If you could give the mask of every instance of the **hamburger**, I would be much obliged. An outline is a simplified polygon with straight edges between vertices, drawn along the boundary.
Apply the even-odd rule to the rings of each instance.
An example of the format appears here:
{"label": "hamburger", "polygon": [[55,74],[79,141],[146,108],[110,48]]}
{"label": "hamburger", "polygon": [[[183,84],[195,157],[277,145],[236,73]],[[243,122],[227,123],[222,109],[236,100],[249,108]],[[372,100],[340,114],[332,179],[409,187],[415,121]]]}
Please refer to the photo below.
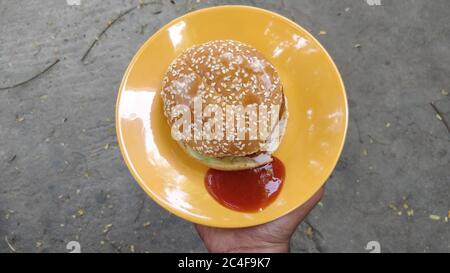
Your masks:
{"label": "hamburger", "polygon": [[[275,67],[256,49],[246,44],[232,40],[217,40],[191,47],[181,53],[170,65],[163,79],[161,93],[165,117],[172,129],[172,135],[187,154],[211,168],[228,171],[254,168],[273,161],[271,155],[277,148],[284,134],[288,116],[287,100],[283,92],[283,87]],[[180,133],[181,129],[185,132]]]}

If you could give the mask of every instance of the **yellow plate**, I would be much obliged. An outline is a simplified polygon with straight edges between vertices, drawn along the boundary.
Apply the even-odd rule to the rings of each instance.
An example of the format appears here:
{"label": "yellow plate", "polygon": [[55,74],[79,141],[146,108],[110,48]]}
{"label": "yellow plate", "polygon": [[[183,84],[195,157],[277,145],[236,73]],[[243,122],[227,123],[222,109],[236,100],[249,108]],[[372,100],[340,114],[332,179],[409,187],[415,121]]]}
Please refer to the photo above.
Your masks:
{"label": "yellow plate", "polygon": [[[118,95],[116,111],[116,127],[119,145],[126,163],[132,174],[144,190],[160,205],[176,215],[190,221],[210,226],[225,227],[246,227],[271,221],[289,212],[304,203],[323,185],[335,166],[342,149],[346,133],[348,116],[345,89],[338,70],[329,55],[316,39],[304,29],[288,19],[272,12],[247,6],[221,6],[196,11],[177,18],[155,33],[139,50],[131,62],[124,76]],[[187,156],[170,136],[170,129],[165,119],[159,94],[163,75],[171,61],[185,49],[197,44],[218,39],[233,39],[252,45],[270,59],[279,72],[289,104],[290,115],[286,135],[275,155],[284,162],[286,169],[286,181],[277,199],[261,213],[244,213],[231,210],[222,206],[209,195],[204,186],[204,176],[207,168]]]}

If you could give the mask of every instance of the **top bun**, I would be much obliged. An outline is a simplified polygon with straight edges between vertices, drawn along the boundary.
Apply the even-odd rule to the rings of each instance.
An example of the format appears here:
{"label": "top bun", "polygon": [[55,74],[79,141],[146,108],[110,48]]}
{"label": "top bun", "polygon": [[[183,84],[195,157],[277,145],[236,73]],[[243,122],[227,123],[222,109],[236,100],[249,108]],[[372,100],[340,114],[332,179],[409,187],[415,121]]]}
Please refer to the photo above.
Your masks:
{"label": "top bun", "polygon": [[[276,105],[280,106],[284,104],[283,88],[277,72],[272,64],[259,52],[250,46],[237,41],[229,40],[218,40],[191,47],[186,50],[172,62],[164,76],[161,95],[164,103],[164,112],[171,127],[177,118],[171,117],[171,110],[177,105],[183,104],[189,107],[193,118],[194,114],[193,98],[200,96],[203,109],[209,104],[215,104],[221,107],[225,113],[226,106],[235,106],[240,105],[247,106],[253,104],[257,107],[262,104],[267,106]],[[208,157],[214,157],[245,156],[264,152],[266,144],[266,139],[251,140],[247,132],[244,140],[227,140],[225,136],[220,140],[180,140],[180,144],[184,145],[191,150]],[[279,112],[280,119],[283,113]]]}

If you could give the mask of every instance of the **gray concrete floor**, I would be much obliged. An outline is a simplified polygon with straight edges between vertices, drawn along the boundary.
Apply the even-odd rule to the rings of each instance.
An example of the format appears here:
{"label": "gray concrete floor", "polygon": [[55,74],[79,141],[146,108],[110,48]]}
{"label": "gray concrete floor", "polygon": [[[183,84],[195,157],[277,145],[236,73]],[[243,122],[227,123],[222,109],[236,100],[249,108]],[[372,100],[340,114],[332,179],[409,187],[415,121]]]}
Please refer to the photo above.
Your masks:
{"label": "gray concrete floor", "polygon": [[[429,104],[432,100],[450,121],[450,99],[443,90],[450,91],[450,0],[381,0],[382,6],[369,6],[366,0],[238,1],[162,1],[134,11],[113,26],[94,48],[84,63],[79,60],[104,25],[119,13],[137,4],[138,0],[81,0],[81,6],[69,6],[64,0],[0,1],[0,87],[10,85],[32,76],[58,58],[62,61],[39,78],[23,86],[0,91],[0,252],[64,252],[68,241],[80,241],[83,252],[125,252],[206,251],[191,224],[170,214],[155,204],[137,185],[126,168],[117,145],[114,124],[115,99],[122,75],[130,60],[142,43],[158,29],[172,19],[191,10],[219,4],[240,3],[258,6],[278,12],[294,20],[317,36],[333,57],[341,72],[347,87],[351,117],[346,145],[339,163],[328,183],[326,195],[322,203],[297,230],[292,241],[292,250],[298,252],[365,252],[364,248],[369,241],[379,241],[383,252],[450,252],[450,225],[444,220],[450,209],[450,135]],[[327,35],[316,35],[323,30]]]}

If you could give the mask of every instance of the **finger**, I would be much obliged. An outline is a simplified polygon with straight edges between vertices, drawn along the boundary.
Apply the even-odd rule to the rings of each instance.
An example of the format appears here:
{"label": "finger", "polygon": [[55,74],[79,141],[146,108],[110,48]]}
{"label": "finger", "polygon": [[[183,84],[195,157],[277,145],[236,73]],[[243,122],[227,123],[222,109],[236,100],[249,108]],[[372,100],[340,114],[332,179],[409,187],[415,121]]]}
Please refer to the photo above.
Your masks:
{"label": "finger", "polygon": [[[305,203],[288,214],[272,222],[273,224],[280,225],[284,228],[288,230],[296,228],[300,222],[304,220],[304,219],[309,213],[317,204],[321,199],[324,192],[324,188],[322,187],[307,201]],[[204,239],[205,235],[213,230],[219,230],[216,228],[202,225],[194,223],[194,226],[201,238]]]}
{"label": "finger", "polygon": [[293,228],[297,227],[299,223],[303,221],[314,207],[316,206],[323,196],[324,192],[324,188],[322,187],[307,201],[305,203],[288,214],[284,216],[279,219],[286,227]]}
{"label": "finger", "polygon": [[203,225],[195,223],[194,222],[194,226],[197,232],[203,241],[206,238],[204,237],[208,237],[210,233],[213,233],[221,230],[223,229],[207,226]]}
{"label": "finger", "polygon": [[197,232],[202,239],[204,239],[204,234],[209,227],[194,223],[194,226]]}

